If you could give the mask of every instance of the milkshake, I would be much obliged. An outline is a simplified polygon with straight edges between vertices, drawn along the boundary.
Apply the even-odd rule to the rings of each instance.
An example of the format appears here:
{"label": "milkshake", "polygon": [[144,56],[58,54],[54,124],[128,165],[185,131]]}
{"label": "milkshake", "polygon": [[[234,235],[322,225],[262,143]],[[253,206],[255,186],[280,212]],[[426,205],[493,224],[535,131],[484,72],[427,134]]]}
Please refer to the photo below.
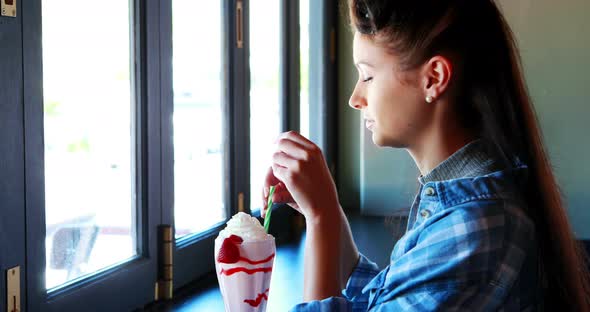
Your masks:
{"label": "milkshake", "polygon": [[243,212],[239,212],[230,219],[215,241],[215,266],[220,288],[223,298],[226,312],[265,312],[268,298],[271,276],[276,249],[274,237],[266,233],[264,229],[258,220]]}

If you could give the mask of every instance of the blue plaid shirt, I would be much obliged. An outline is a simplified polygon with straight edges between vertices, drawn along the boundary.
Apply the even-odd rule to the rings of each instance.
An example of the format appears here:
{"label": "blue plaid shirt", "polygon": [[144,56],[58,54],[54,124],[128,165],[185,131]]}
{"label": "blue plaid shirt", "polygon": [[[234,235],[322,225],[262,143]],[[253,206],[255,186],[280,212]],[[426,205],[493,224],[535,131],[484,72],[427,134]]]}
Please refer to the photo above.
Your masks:
{"label": "blue plaid shirt", "polygon": [[395,245],[388,266],[382,271],[362,254],[340,297],[333,297],[320,301],[314,301],[297,305],[291,311],[297,312],[314,311],[413,311],[452,310],[466,311],[527,310],[537,310],[538,288],[537,250],[533,223],[523,212],[522,208],[524,204],[519,186],[526,182],[526,167],[522,166],[477,177],[428,182],[422,185],[411,209],[407,232]]}

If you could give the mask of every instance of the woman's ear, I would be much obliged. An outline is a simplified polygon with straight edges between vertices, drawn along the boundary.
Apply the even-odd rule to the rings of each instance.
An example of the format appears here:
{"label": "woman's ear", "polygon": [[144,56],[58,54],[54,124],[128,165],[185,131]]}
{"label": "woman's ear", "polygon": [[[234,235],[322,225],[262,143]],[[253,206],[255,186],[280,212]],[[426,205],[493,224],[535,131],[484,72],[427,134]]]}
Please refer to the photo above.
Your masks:
{"label": "woman's ear", "polygon": [[452,74],[452,65],[448,58],[438,55],[431,58],[428,62],[423,65],[423,90],[425,98],[429,103],[434,101],[442,95],[447,89],[449,85]]}

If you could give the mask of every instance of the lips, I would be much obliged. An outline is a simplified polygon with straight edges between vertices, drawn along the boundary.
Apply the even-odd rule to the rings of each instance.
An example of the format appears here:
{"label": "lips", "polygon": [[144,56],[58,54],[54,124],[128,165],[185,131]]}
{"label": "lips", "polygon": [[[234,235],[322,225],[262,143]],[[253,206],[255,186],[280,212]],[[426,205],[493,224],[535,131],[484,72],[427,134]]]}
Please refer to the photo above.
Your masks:
{"label": "lips", "polygon": [[374,120],[366,119],[365,122],[366,128],[370,130],[372,130],[374,126],[375,122]]}

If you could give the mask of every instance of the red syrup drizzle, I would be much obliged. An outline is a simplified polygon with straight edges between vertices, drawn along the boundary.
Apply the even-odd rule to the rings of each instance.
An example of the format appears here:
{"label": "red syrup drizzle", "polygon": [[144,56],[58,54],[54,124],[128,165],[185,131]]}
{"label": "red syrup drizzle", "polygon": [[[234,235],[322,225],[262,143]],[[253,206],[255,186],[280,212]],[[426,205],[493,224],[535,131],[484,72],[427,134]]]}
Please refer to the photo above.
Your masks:
{"label": "red syrup drizzle", "polygon": [[268,288],[265,292],[258,294],[257,298],[255,300],[249,299],[245,299],[244,302],[249,304],[249,305],[253,307],[257,307],[261,304],[263,299],[268,301],[267,292],[268,294],[269,290]]}
{"label": "red syrup drizzle", "polygon": [[241,261],[243,261],[253,265],[265,263],[271,261],[275,256],[275,252],[268,257],[262,260],[257,260],[259,261],[249,259],[245,257],[241,257],[240,255],[239,259]]}
{"label": "red syrup drizzle", "polygon": [[243,239],[236,235],[232,235],[224,240],[221,246],[216,260],[222,263],[231,264],[243,261],[253,265],[265,263],[271,261],[275,257],[275,253],[273,253],[268,257],[264,259],[260,260],[254,260],[241,256],[239,250],[238,245],[242,245]]}
{"label": "red syrup drizzle", "polygon": [[272,267],[250,269],[243,267],[234,267],[236,268],[226,269],[222,269],[220,273],[220,274],[224,274],[227,276],[229,276],[239,272],[243,272],[248,274],[251,275],[258,272],[262,272],[266,273],[272,271]]}

